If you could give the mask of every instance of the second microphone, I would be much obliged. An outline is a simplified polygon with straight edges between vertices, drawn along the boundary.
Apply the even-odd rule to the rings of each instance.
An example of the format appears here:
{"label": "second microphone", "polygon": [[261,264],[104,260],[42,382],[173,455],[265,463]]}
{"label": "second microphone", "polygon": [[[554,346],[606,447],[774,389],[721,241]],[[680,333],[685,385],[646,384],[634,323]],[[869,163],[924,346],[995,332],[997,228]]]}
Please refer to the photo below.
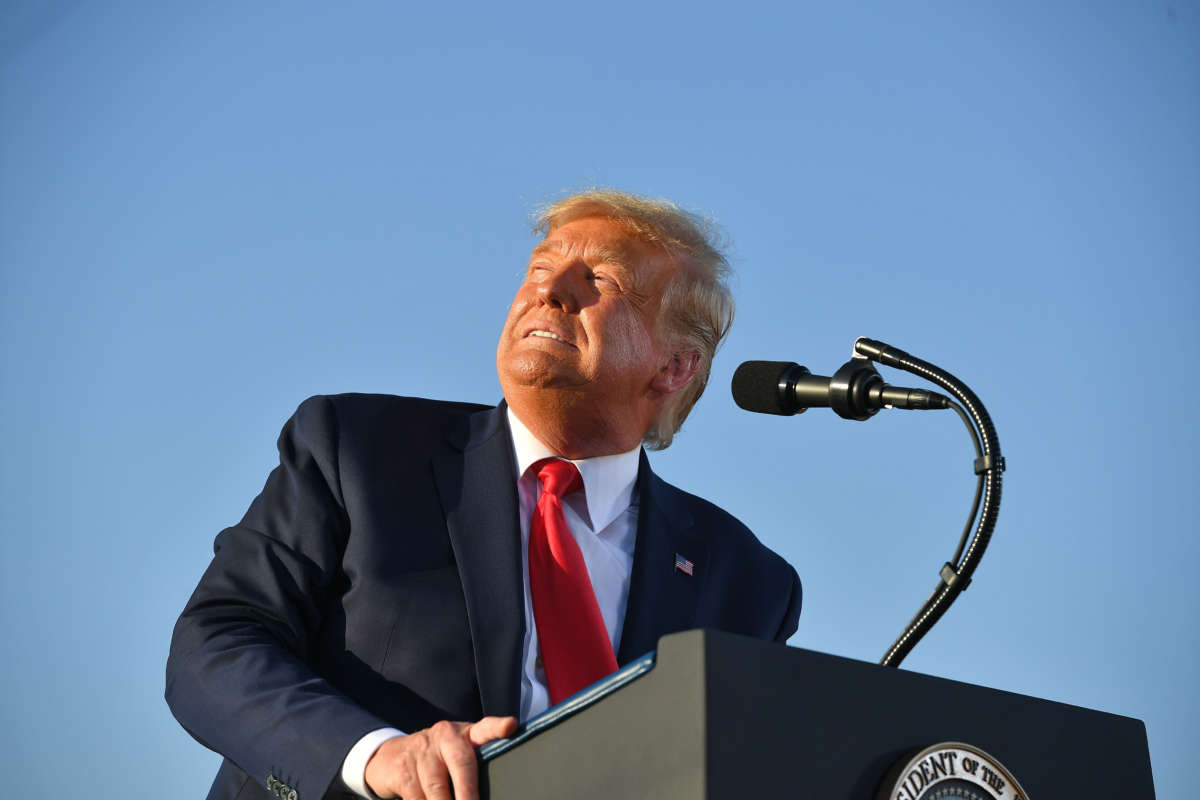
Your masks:
{"label": "second microphone", "polygon": [[793,362],[747,361],[739,366],[732,379],[732,392],[736,403],[743,409],[754,412],[787,415],[801,413],[811,407],[829,407],[845,419],[866,420],[883,407],[911,409],[944,409],[950,407],[950,399],[933,391],[895,387],[886,384],[869,359],[855,357],[845,364],[831,377],[814,375],[808,369]]}

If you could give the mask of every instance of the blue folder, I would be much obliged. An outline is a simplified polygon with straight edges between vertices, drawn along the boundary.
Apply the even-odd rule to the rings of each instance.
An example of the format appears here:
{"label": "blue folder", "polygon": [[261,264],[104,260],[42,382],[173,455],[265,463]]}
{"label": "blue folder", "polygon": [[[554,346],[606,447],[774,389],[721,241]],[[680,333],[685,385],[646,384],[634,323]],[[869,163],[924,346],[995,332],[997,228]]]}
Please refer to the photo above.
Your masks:
{"label": "blue folder", "polygon": [[559,723],[630,683],[653,669],[656,661],[656,651],[650,651],[603,679],[579,691],[531,719],[510,738],[495,740],[481,747],[478,752],[481,761],[488,761]]}

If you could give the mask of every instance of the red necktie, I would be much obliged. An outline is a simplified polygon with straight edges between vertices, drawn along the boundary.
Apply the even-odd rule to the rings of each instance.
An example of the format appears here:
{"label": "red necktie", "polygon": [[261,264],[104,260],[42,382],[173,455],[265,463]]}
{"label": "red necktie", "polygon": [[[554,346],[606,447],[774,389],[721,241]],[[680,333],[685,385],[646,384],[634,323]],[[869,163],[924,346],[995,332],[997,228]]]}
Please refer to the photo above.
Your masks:
{"label": "red necktie", "polygon": [[581,551],[565,522],[561,502],[564,496],[582,488],[582,478],[573,463],[557,459],[545,459],[533,465],[543,489],[530,523],[529,564],[530,589],[542,660],[551,703],[555,704],[617,669],[617,663]]}

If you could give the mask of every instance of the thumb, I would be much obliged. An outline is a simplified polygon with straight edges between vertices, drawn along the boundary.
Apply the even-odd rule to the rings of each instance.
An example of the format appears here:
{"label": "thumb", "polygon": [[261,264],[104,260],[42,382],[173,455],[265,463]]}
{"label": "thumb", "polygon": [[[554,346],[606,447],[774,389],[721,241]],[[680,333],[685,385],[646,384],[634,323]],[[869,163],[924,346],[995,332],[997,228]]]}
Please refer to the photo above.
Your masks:
{"label": "thumb", "polygon": [[470,743],[477,747],[495,739],[512,735],[517,730],[517,721],[515,717],[485,717],[470,726],[467,732]]}

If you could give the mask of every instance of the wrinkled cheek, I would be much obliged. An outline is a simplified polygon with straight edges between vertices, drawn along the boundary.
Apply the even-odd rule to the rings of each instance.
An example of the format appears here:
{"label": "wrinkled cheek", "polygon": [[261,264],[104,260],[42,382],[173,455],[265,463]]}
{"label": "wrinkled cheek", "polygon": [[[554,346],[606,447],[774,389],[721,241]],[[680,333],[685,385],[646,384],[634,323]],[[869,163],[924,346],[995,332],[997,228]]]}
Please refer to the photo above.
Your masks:
{"label": "wrinkled cheek", "polygon": [[517,308],[518,304],[515,300],[513,304],[510,308],[498,339],[496,352],[497,366],[501,367],[506,354],[511,344],[511,333],[518,315]]}
{"label": "wrinkled cheek", "polygon": [[506,338],[512,334],[517,323],[529,305],[528,300],[523,300],[518,296],[513,302],[510,307],[502,330],[501,341],[501,348]]}
{"label": "wrinkled cheek", "polygon": [[653,361],[655,350],[649,334],[644,325],[637,321],[626,321],[621,327],[620,335],[615,338],[618,345],[615,351],[611,351],[611,356],[620,364],[627,367],[638,367]]}

